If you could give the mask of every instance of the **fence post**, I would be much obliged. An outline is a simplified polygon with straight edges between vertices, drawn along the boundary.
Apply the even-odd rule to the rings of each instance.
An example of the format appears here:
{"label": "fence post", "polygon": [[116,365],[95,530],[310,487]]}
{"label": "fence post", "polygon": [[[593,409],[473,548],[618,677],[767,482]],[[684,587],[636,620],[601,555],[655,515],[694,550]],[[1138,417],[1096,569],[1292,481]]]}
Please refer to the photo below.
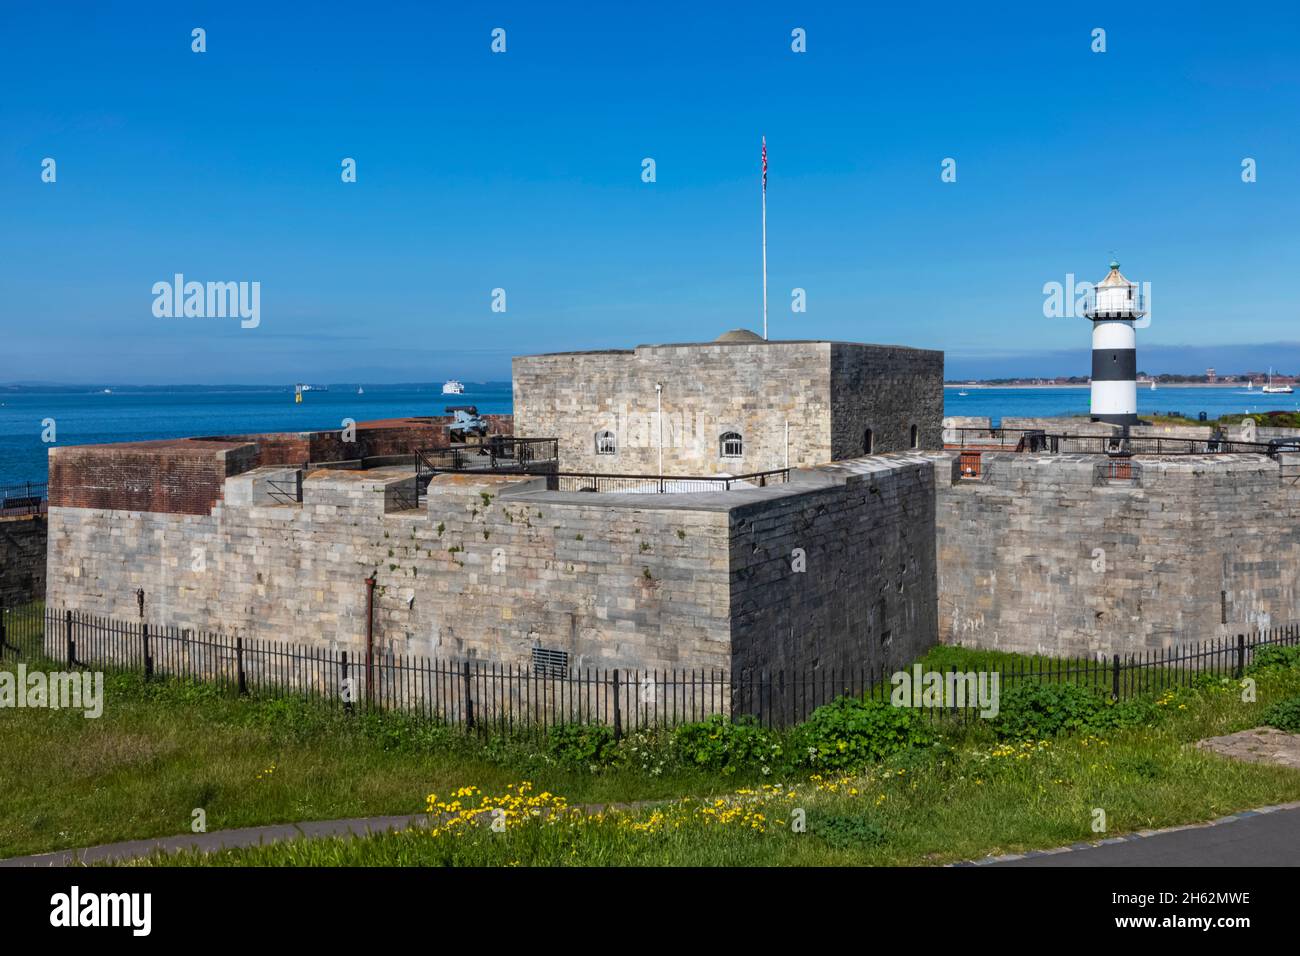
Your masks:
{"label": "fence post", "polygon": [[344,708],[345,713],[349,714],[353,713],[352,690],[349,684],[348,659],[347,650],[341,651],[341,690],[343,698]]}
{"label": "fence post", "polygon": [[467,733],[472,731],[475,725],[474,712],[474,703],[471,696],[472,690],[471,667],[470,663],[466,661],[463,666],[463,674],[465,705],[466,729]]}
{"label": "fence post", "polygon": [[153,659],[150,650],[148,627],[147,623],[142,623],[141,628],[143,648],[144,678],[146,682],[152,678],[153,674]]}
{"label": "fence post", "polygon": [[242,637],[236,637],[236,654],[238,694],[244,697],[247,693],[247,687],[243,659],[243,646]]}
{"label": "fence post", "polygon": [[1245,634],[1239,634],[1237,638],[1237,663],[1235,673],[1235,677],[1238,681],[1244,676],[1245,656]]}
{"label": "fence post", "polygon": [[1118,702],[1120,695],[1120,656],[1116,653],[1113,658],[1112,693],[1112,699]]}
{"label": "fence post", "polygon": [[75,664],[76,657],[75,652],[75,642],[73,636],[73,615],[71,610],[65,611],[65,626],[66,652],[68,667],[72,668]]}
{"label": "fence post", "polygon": [[616,741],[620,740],[622,735],[622,728],[620,694],[620,675],[619,671],[616,667],[613,671],[613,708],[614,736]]}

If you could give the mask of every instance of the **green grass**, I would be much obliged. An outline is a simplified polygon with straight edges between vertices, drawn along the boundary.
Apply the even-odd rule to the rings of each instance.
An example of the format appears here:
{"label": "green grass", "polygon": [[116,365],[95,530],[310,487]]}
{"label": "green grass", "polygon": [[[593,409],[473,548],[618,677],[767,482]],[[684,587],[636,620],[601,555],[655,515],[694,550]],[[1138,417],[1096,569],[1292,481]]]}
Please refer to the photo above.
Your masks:
{"label": "green grass", "polygon": [[207,687],[170,683],[146,684],[135,675],[109,675],[103,717],[88,720],[78,711],[0,709],[0,735],[5,753],[0,768],[0,857],[188,832],[195,807],[205,809],[208,830],[304,820],[421,812],[428,794],[469,783],[485,787],[503,786],[524,777],[585,802],[625,801],[721,792],[737,784],[688,769],[656,776],[629,768],[597,773],[562,768],[525,743],[467,739],[464,732],[397,717],[352,718],[292,702],[230,699]]}
{"label": "green grass", "polygon": [[[230,865],[728,865],[929,865],[1092,840],[1118,833],[1206,820],[1243,808],[1300,799],[1300,774],[1281,768],[1231,762],[1186,746],[1184,738],[1207,730],[1224,731],[1246,722],[1214,694],[1200,694],[1198,707],[1159,731],[1127,731],[1108,740],[1062,738],[1045,745],[1001,746],[972,739],[928,758],[893,761],[865,773],[811,783],[805,778],[786,782],[777,795],[733,796],[726,805],[738,808],[729,823],[699,812],[701,801],[678,802],[668,814],[669,823],[650,832],[637,831],[656,812],[608,813],[583,824],[563,817],[533,820],[497,833],[482,824],[435,835],[419,830],[373,838],[297,841],[257,848],[148,860],[141,864]],[[1093,832],[1094,809],[1106,811],[1106,833]],[[807,831],[793,832],[794,811],[804,812]],[[755,813],[763,815],[762,831],[752,824]]]}
{"label": "green grass", "polygon": [[[682,766],[653,735],[621,750],[626,763],[593,769],[565,767],[529,741],[469,738],[461,731],[397,716],[343,715],[293,700],[233,699],[208,686],[108,675],[105,716],[92,721],[70,711],[0,709],[5,758],[0,764],[0,857],[189,831],[193,809],[205,809],[208,831],[269,823],[424,811],[429,793],[447,796],[467,784],[495,794],[523,780],[566,799],[569,805],[654,800],[663,808],[602,815],[579,823],[562,813],[495,832],[477,824],[434,835],[423,831],[365,839],[304,841],[165,861],[204,864],[756,865],[936,863],[1094,839],[1093,810],[1105,810],[1108,834],[1201,821],[1245,808],[1300,799],[1300,771],[1228,761],[1189,746],[1198,739],[1256,726],[1271,703],[1300,694],[1300,667],[1277,667],[1258,673],[1258,703],[1243,703],[1234,682],[1162,694],[1158,722],[1096,738],[1058,737],[1045,744],[999,744],[988,721],[941,726],[945,737],[939,746],[905,752],[860,773],[810,780],[809,771],[785,767],[765,776],[757,765],[724,775]],[[927,669],[1048,666],[1048,660],[941,646],[921,659]],[[788,824],[797,810],[806,816],[807,832],[794,833]],[[702,798],[725,800],[721,808],[702,813]]]}

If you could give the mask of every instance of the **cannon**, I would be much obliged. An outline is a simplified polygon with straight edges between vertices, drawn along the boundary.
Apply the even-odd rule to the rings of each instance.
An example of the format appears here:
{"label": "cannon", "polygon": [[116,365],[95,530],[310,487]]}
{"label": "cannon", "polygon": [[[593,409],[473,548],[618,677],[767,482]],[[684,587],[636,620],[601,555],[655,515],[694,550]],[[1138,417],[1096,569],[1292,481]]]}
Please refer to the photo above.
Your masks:
{"label": "cannon", "polygon": [[476,406],[447,406],[445,412],[454,416],[454,420],[448,426],[449,437],[452,442],[467,442],[471,436],[482,438],[488,431],[488,423],[480,417]]}

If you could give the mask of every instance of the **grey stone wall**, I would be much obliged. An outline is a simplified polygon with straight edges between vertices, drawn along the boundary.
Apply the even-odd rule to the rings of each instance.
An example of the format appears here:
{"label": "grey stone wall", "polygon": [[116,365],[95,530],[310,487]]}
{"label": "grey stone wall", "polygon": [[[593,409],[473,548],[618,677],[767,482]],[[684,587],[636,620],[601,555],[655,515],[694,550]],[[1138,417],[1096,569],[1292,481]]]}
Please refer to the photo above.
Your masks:
{"label": "grey stone wall", "polygon": [[0,518],[0,604],[11,607],[44,598],[46,569],[47,523],[44,515]]}
{"label": "grey stone wall", "polygon": [[[567,652],[571,666],[661,669],[866,666],[904,660],[935,641],[934,502],[931,462],[914,456],[880,456],[798,473],[791,484],[722,492],[674,494],[602,494],[546,491],[542,479],[466,474],[435,477],[423,509],[409,508],[409,468],[314,472],[302,477],[302,502],[281,503],[277,489],[296,486],[294,469],[261,468],[227,479],[221,503],[207,516],[56,507],[50,510],[49,606],[134,621],[136,588],[146,591],[146,621],[334,649],[364,647],[367,576],[376,577],[375,635],[379,651],[528,666],[534,646]],[[795,546],[805,551],[806,570],[795,573],[789,558]]]}
{"label": "grey stone wall", "polygon": [[877,672],[912,660],[936,641],[936,573],[933,462],[918,456],[896,455],[865,458],[800,473],[795,486],[802,492],[742,505],[731,510],[731,594],[735,667],[760,672],[824,670]]}
{"label": "grey stone wall", "polygon": [[[866,430],[870,429],[874,453],[894,453],[917,449],[942,449],[943,396],[943,352],[899,347],[835,343],[831,344],[831,460],[851,459],[867,453],[865,445]],[[914,425],[917,431],[914,445],[911,430]]]}
{"label": "grey stone wall", "polygon": [[1137,458],[1140,480],[1096,484],[1095,467],[1105,459],[1094,455],[1022,455],[984,454],[982,479],[940,480],[937,490],[939,633],[944,642],[1063,656],[1147,652],[1300,619],[1300,487],[1281,479],[1277,462],[1255,455]]}
{"label": "grey stone wall", "polygon": [[[741,474],[786,467],[798,468],[863,455],[865,429],[872,428],[876,454],[910,449],[912,424],[917,426],[919,448],[941,448],[942,390],[942,352],[849,343],[771,341],[645,346],[629,351],[588,352],[516,357],[513,366],[516,435],[560,438],[561,470],[640,474],[657,473],[659,441],[655,384],[662,384],[663,456],[665,474]],[[743,435],[743,457],[722,458],[719,437],[733,431]],[[604,429],[616,433],[618,452],[613,456],[595,453],[595,435]]]}
{"label": "grey stone wall", "polygon": [[[770,343],[640,346],[635,351],[570,353],[517,357],[513,361],[515,434],[528,437],[559,437],[561,470],[638,474],[657,474],[659,441],[655,383],[662,383],[663,457],[665,474],[742,474],[786,467],[786,422],[790,423],[789,464],[796,467],[830,461],[830,347],[828,343]],[[721,457],[720,435],[733,430],[743,436],[743,456],[738,459]],[[595,434],[602,430],[614,431],[618,441],[617,455],[596,455]]]}
{"label": "grey stone wall", "polygon": [[595,495],[539,493],[535,481],[489,476],[444,476],[433,480],[425,510],[405,510],[395,489],[410,481],[408,469],[316,473],[304,479],[302,504],[274,504],[263,495],[268,468],[229,479],[227,500],[207,516],[52,508],[49,603],[105,616],[134,618],[134,589],[145,588],[148,621],[336,648],[364,645],[366,576],[377,577],[375,629],[380,648],[396,652],[527,664],[534,644],[570,652],[573,666],[726,667],[729,661],[727,528],[726,510],[655,506],[664,496],[639,496],[635,506],[608,504]]}

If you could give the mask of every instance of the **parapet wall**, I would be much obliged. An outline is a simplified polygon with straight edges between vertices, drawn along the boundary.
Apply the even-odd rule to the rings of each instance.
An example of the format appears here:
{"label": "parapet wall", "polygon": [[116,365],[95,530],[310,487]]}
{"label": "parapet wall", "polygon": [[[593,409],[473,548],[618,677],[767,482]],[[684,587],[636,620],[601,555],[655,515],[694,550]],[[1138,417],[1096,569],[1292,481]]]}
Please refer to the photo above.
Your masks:
{"label": "parapet wall", "polygon": [[1097,483],[1097,466],[1106,464],[1105,456],[985,453],[979,479],[957,479],[950,454],[937,480],[939,631],[942,642],[1062,656],[1141,653],[1300,619],[1300,488],[1282,476],[1278,462],[1255,454],[1134,459],[1139,479]]}

